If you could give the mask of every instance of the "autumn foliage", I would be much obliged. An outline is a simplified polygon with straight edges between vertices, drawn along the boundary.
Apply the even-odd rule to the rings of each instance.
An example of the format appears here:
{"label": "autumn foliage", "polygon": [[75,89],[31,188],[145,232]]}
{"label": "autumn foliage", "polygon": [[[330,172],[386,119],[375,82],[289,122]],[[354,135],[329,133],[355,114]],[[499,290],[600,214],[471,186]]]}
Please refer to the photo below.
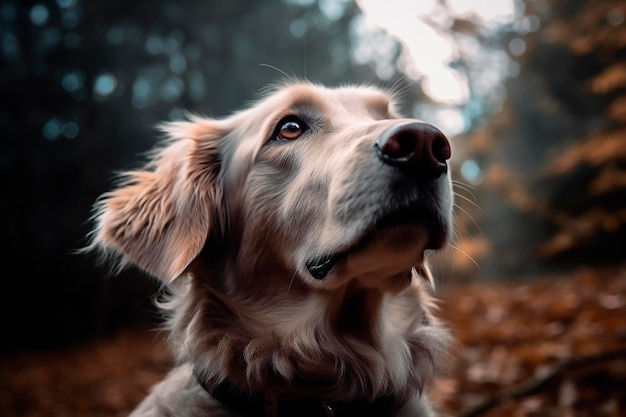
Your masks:
{"label": "autumn foliage", "polygon": [[444,410],[450,415],[469,417],[478,415],[495,416],[622,416],[626,411],[626,269],[607,271],[583,269],[564,275],[545,276],[528,281],[484,282],[452,287],[444,293],[442,311],[457,338],[458,346],[453,356],[455,364],[449,377],[440,381],[434,394],[443,404]]}
{"label": "autumn foliage", "polygon": [[485,240],[481,246],[490,248],[477,256],[488,269],[511,274],[527,274],[553,267],[570,267],[583,264],[608,264],[623,261],[626,237],[626,83],[626,3],[616,0],[594,1],[529,1],[524,3],[526,15],[541,18],[541,29],[523,36],[526,52],[518,58],[519,75],[506,82],[507,97],[501,110],[486,123],[459,141],[462,153],[478,161],[485,172],[482,183],[472,191],[478,210],[462,198],[457,202],[472,219],[461,219],[459,247],[471,254],[476,241]]}

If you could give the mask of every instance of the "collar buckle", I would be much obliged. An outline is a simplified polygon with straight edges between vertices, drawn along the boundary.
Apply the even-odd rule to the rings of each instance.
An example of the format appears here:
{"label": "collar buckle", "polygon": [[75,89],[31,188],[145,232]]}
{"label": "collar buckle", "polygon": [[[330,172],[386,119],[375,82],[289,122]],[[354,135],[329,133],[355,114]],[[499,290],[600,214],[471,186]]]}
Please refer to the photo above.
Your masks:
{"label": "collar buckle", "polygon": [[325,415],[327,417],[334,417],[334,411],[332,407],[326,402],[323,402],[322,405],[323,411],[324,409]]}

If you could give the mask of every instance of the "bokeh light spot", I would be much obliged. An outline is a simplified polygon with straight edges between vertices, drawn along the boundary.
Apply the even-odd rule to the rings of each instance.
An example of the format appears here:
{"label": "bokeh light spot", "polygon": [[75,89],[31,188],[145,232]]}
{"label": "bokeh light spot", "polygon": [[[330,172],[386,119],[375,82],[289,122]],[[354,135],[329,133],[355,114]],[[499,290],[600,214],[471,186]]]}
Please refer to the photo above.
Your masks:
{"label": "bokeh light spot", "polygon": [[73,139],[76,138],[79,132],[79,128],[78,124],[72,121],[69,121],[63,124],[63,133],[62,131],[63,136],[69,139]]}
{"label": "bokeh light spot", "polygon": [[289,29],[291,33],[294,37],[299,38],[305,35],[308,29],[308,25],[307,24],[304,20],[300,19],[296,19],[290,23]]}
{"label": "bokeh light spot", "polygon": [[170,121],[174,121],[181,120],[185,118],[185,113],[183,109],[179,108],[174,108],[172,109],[171,109],[168,115],[168,117]]}
{"label": "bokeh light spot", "polygon": [[617,26],[624,22],[625,19],[624,12],[618,8],[615,8],[608,12],[606,19],[609,24],[613,26]]}
{"label": "bokeh light spot", "polygon": [[460,168],[460,172],[464,179],[475,185],[477,185],[481,183],[483,179],[483,172],[478,164],[475,160],[471,159],[466,159],[462,164]]}
{"label": "bokeh light spot", "polygon": [[161,38],[156,36],[150,36],[146,39],[145,46],[145,47],[148,53],[152,55],[157,55],[163,52],[164,48],[164,46],[163,42]]}
{"label": "bokeh light spot", "polygon": [[76,0],[57,0],[57,5],[61,8],[68,8],[72,6],[76,3]]}
{"label": "bokeh light spot", "polygon": [[29,14],[29,18],[34,25],[41,26],[45,25],[48,20],[49,16],[49,12],[47,7],[41,4],[39,4],[32,7]]}
{"label": "bokeh light spot", "polygon": [[176,101],[182,94],[184,89],[184,83],[180,78],[176,76],[172,76],[166,80],[166,81],[161,87],[160,93],[162,98],[167,101],[170,102]]}
{"label": "bokeh light spot", "polygon": [[107,31],[106,36],[108,42],[113,45],[117,45],[121,44],[124,40],[125,35],[123,29],[117,26],[111,28]]}
{"label": "bokeh light spot", "polygon": [[94,88],[93,86],[94,93],[98,95],[103,97],[111,95],[115,90],[117,86],[117,81],[115,77],[111,74],[103,74],[97,77],[94,83]]}
{"label": "bokeh light spot", "polygon": [[519,56],[523,55],[526,50],[526,43],[523,39],[519,38],[513,38],[509,43],[509,50],[513,56]]}
{"label": "bokeh light spot", "polygon": [[17,16],[17,12],[15,6],[11,4],[4,4],[0,5],[0,18],[2,21],[7,23],[15,20]]}
{"label": "bokeh light spot", "polygon": [[75,28],[78,24],[80,20],[80,16],[76,10],[71,9],[69,10],[65,10],[62,14],[62,26],[67,29],[71,29]]}
{"label": "bokeh light spot", "polygon": [[61,81],[61,85],[63,89],[69,92],[74,92],[78,90],[84,85],[85,77],[83,73],[79,71],[73,71],[67,73],[62,77]]}
{"label": "bokeh light spot", "polygon": [[169,67],[171,71],[175,74],[180,74],[184,73],[187,67],[187,62],[184,56],[184,55],[178,53],[171,56],[169,62]]}
{"label": "bokeh light spot", "polygon": [[205,92],[205,85],[204,78],[201,72],[197,70],[193,70],[189,72],[187,80],[188,80],[189,91],[188,91],[190,98],[196,101],[199,101],[204,98]]}
{"label": "bokeh light spot", "polygon": [[46,139],[52,140],[56,139],[61,135],[63,128],[63,123],[57,118],[52,118],[44,124],[42,131],[43,135]]}
{"label": "bokeh light spot", "polygon": [[2,51],[6,56],[10,56],[18,54],[19,49],[19,44],[16,36],[12,33],[5,33],[2,37]]}

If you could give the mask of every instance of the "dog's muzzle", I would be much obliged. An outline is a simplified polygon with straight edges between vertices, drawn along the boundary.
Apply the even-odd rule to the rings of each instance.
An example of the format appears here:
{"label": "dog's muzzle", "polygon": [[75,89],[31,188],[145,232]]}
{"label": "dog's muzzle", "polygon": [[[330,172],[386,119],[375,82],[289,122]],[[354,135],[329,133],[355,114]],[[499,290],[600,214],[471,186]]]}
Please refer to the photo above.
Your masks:
{"label": "dog's muzzle", "polygon": [[[395,175],[389,177],[394,179],[388,185],[393,190],[392,198],[382,204],[375,217],[361,238],[380,228],[388,228],[406,225],[422,225],[430,236],[427,249],[439,248],[445,238],[445,223],[444,216],[438,212],[437,205],[425,199],[419,198],[416,189],[434,189],[431,184],[448,172],[447,162],[451,156],[451,147],[444,134],[432,125],[419,122],[411,122],[396,125],[384,130],[375,141],[373,148],[376,157],[386,165],[392,167]],[[317,280],[324,280],[338,263],[345,258],[350,249],[341,252],[326,254],[311,258],[305,264],[310,275]]]}

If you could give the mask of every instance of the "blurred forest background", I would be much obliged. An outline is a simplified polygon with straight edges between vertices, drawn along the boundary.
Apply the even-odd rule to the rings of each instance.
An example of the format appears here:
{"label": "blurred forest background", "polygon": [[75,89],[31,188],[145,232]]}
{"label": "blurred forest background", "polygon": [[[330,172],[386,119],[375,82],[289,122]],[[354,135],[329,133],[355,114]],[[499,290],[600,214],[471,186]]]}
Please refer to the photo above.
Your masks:
{"label": "blurred forest background", "polygon": [[[550,361],[613,348],[625,348],[626,328],[626,3],[622,0],[276,0],[272,1],[114,0],[3,0],[0,4],[0,108],[2,197],[0,201],[4,294],[0,309],[3,319],[2,372],[22,373],[23,379],[1,377],[0,415],[38,415],[27,403],[51,404],[59,399],[15,394],[43,373],[23,352],[62,352],[104,337],[116,337],[116,350],[71,350],[71,360],[53,356],[37,357],[40,362],[56,364],[62,369],[48,375],[47,385],[68,377],[65,370],[98,365],[89,359],[105,361],[117,382],[128,368],[106,362],[108,355],[125,356],[129,367],[142,362],[130,353],[150,351],[147,342],[122,333],[133,325],[157,321],[150,299],[157,289],[156,282],[132,269],[114,277],[93,258],[72,253],[86,243],[91,206],[99,195],[110,188],[116,171],[129,168],[157,141],[156,123],[182,118],[186,109],[207,116],[224,116],[256,98],[263,86],[291,75],[331,85],[365,82],[403,90],[403,112],[439,126],[453,143],[457,233],[452,248],[434,259],[436,272],[450,299],[446,314],[465,348],[460,361],[485,365],[482,370],[458,372],[438,394],[451,412],[473,404],[460,401],[460,392],[495,390],[534,375],[530,370]],[[513,342],[530,328],[527,318],[533,317],[543,338],[568,340],[559,344],[531,353]],[[587,415],[618,415],[626,409],[624,389],[608,390],[600,412],[596,402]],[[571,394],[570,385],[559,383],[555,401],[572,412],[584,396]],[[626,371],[611,361],[612,378],[624,387]],[[540,414],[536,401],[526,404],[522,415],[575,415],[562,413]],[[112,410],[74,415],[124,415],[123,404]],[[588,327],[581,334],[565,332],[580,321]],[[66,404],[65,412],[39,415],[72,415],[75,409]],[[557,287],[546,286],[544,277],[558,281]],[[162,353],[147,354],[160,364]],[[580,311],[595,311],[581,318]],[[475,316],[473,324],[461,323]]]}

